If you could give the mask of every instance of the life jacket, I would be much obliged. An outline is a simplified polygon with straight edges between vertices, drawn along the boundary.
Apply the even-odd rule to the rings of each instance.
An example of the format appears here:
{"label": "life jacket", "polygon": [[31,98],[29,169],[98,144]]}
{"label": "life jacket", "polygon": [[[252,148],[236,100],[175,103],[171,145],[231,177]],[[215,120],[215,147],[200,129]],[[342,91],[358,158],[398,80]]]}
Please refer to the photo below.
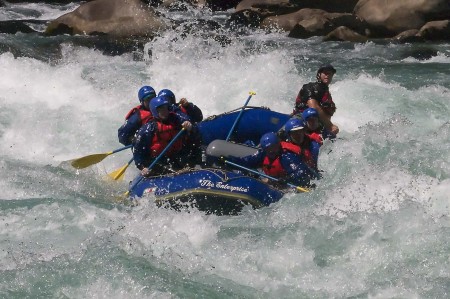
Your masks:
{"label": "life jacket", "polygon": [[[306,140],[304,145],[306,145],[301,147],[297,145],[290,142],[285,142],[287,146],[291,146],[290,150],[298,155],[301,159],[309,168],[313,168],[313,169],[317,168],[317,166],[310,149],[310,140]],[[315,133],[320,138],[321,140],[321,136],[319,134]],[[305,134],[307,139],[309,136]]]}
{"label": "life jacket", "polygon": [[335,103],[333,101],[330,92],[327,90],[323,95],[319,102],[320,105],[325,113],[331,116],[335,113],[336,109]]}
{"label": "life jacket", "polygon": [[[166,147],[173,138],[177,135],[180,130],[174,123],[165,124],[159,121],[156,121],[157,126],[156,130],[153,135],[152,144],[150,148],[152,157],[157,157]],[[181,138],[176,141],[172,145],[168,150],[165,155],[168,157],[170,157],[181,150],[183,145],[183,141]]]}
{"label": "life jacket", "polygon": [[179,107],[182,113],[186,114],[187,116],[188,114],[188,113],[186,109],[186,108],[181,105]]}
{"label": "life jacket", "polygon": [[317,132],[313,132],[309,134],[305,134],[307,137],[313,141],[314,141],[320,144],[321,145],[323,144],[323,140],[322,136],[318,133]]}
{"label": "life jacket", "polygon": [[139,114],[138,114],[141,125],[141,126],[147,123],[151,120],[153,119],[153,117],[150,111],[144,109],[142,105],[138,105],[130,110],[125,117],[125,120],[128,120],[137,110]]}
{"label": "life jacket", "polygon": [[[275,177],[285,177],[287,174],[286,170],[283,167],[280,160],[282,154],[280,154],[273,160],[272,160],[267,156],[264,157],[262,168],[264,172],[268,175]],[[289,142],[286,142],[282,141],[281,144],[282,149],[282,153],[289,151],[294,153],[298,155],[302,152],[301,151],[300,147]]]}
{"label": "life jacket", "polygon": [[320,106],[326,114],[331,116],[335,113],[336,109],[335,103],[333,101],[327,85],[319,82],[312,82],[307,84],[303,85],[297,96],[295,103],[295,107],[293,113],[294,114],[301,112],[308,108],[307,102],[311,97],[317,100]]}
{"label": "life jacket", "polygon": [[[311,168],[315,169],[317,166],[312,155],[312,153],[308,145],[307,147],[302,147],[301,150],[300,155],[303,162],[310,168]],[[308,144],[309,146],[309,143]]]}

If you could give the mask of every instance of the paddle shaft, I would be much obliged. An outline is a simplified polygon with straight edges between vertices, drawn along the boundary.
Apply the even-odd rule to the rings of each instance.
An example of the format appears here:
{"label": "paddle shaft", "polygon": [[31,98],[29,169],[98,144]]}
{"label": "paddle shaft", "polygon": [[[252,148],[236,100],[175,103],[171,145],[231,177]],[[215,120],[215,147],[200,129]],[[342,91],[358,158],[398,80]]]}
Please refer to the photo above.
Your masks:
{"label": "paddle shaft", "polygon": [[227,142],[230,138],[235,128],[243,113],[245,109],[253,95],[257,94],[253,92],[250,92],[250,94],[241,110],[235,121],[232,126],[232,127],[229,132],[227,138],[226,136],[226,140]]}
{"label": "paddle shaft", "polygon": [[[276,178],[268,175],[264,173],[248,168],[232,162],[227,160],[225,160],[225,163],[248,171],[259,175],[266,178],[276,181],[278,181],[280,180]],[[309,192],[309,190],[305,188],[300,187],[289,183],[285,183],[289,186],[295,188],[300,191],[305,192]]]}
{"label": "paddle shaft", "polygon": [[125,146],[121,148],[115,150],[109,153],[112,154],[113,154],[124,150],[132,147],[133,145],[131,144],[126,146]]}
{"label": "paddle shaft", "polygon": [[[153,168],[154,166],[160,159],[169,149],[173,144],[182,134],[185,130],[183,127],[177,134],[169,143],[164,149],[153,161],[148,168],[149,170]],[[139,184],[144,177],[142,176],[141,176],[131,185],[132,186],[128,189],[131,190],[138,184]],[[127,191],[126,194],[127,196],[129,193],[129,191]]]}

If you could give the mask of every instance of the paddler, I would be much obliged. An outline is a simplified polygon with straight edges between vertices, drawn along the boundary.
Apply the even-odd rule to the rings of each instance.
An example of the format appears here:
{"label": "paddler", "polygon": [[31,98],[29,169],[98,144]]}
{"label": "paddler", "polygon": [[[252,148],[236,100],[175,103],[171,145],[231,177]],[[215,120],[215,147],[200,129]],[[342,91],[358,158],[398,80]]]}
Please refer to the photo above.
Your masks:
{"label": "paddler", "polygon": [[138,93],[138,97],[140,104],[129,111],[125,117],[125,121],[123,125],[118,129],[118,136],[119,142],[125,145],[129,145],[132,144],[133,139],[136,133],[141,127],[152,119],[152,115],[149,108],[149,104],[150,100],[156,97],[156,93],[154,89],[150,86],[144,86],[139,89]]}

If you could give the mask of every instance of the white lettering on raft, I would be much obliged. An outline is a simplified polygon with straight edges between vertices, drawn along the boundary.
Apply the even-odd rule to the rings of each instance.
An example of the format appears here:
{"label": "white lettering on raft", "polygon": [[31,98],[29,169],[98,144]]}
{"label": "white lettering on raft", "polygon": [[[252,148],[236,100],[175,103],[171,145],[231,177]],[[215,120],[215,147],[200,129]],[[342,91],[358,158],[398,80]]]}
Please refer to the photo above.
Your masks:
{"label": "white lettering on raft", "polygon": [[242,192],[246,193],[249,192],[249,189],[245,187],[239,186],[233,186],[226,184],[225,184],[221,182],[217,182],[215,185],[212,181],[208,180],[200,180],[200,184],[202,187],[215,188],[221,189],[228,190],[232,192],[235,191]]}

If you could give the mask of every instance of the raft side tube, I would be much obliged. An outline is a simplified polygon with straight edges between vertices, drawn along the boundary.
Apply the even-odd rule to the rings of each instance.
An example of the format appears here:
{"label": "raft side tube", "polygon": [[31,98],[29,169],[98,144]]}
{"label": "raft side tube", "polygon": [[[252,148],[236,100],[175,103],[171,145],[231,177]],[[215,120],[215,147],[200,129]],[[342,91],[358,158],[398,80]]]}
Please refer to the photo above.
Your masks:
{"label": "raft side tube", "polygon": [[239,158],[255,154],[259,149],[251,147],[245,145],[228,142],[224,140],[215,140],[209,144],[206,150],[206,154],[213,157],[217,157],[217,158],[222,156],[227,157],[239,157]]}

